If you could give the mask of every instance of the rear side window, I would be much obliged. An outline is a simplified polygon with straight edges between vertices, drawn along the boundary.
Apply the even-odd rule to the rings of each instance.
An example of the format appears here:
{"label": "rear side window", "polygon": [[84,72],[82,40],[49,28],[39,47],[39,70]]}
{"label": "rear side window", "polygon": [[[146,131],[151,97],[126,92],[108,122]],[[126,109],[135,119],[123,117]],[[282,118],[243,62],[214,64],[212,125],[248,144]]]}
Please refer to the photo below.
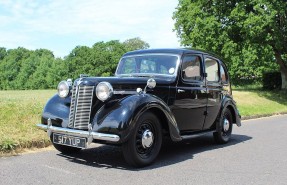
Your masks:
{"label": "rear side window", "polygon": [[207,58],[209,57],[205,58],[205,68],[207,75],[207,81],[218,82],[219,80],[219,66],[217,61],[211,58]]}
{"label": "rear side window", "polygon": [[220,71],[221,81],[223,82],[227,82],[228,80],[227,73],[224,67],[221,65],[220,67]]}
{"label": "rear side window", "polygon": [[198,56],[192,55],[188,55],[183,58],[182,69],[182,78],[185,80],[201,80],[201,58]]}

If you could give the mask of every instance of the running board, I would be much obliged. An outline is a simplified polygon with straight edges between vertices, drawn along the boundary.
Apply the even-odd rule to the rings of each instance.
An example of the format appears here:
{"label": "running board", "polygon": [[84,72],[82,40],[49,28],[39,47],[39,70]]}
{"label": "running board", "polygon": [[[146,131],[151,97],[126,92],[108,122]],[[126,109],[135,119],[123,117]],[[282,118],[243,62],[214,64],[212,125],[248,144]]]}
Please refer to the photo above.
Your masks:
{"label": "running board", "polygon": [[187,135],[183,135],[181,136],[182,140],[190,139],[205,135],[211,133],[215,132],[215,130],[206,130],[208,131],[204,131],[195,133],[194,132]]}

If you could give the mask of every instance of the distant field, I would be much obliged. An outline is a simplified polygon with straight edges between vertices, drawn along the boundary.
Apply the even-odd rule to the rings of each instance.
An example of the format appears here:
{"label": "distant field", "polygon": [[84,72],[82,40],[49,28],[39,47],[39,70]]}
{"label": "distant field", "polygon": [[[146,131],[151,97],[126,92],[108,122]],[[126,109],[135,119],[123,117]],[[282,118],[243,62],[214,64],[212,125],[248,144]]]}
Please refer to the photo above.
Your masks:
{"label": "distant field", "polygon": [[[21,150],[22,148],[43,147],[50,145],[49,140],[45,132],[36,128],[35,124],[40,122],[41,114],[45,104],[50,97],[57,92],[54,90],[26,90],[24,91],[0,91],[0,155],[4,153],[16,150]],[[233,91],[234,98],[237,103],[239,109],[242,116],[267,115],[278,113],[287,113],[287,97],[286,93],[278,92],[270,92],[262,91],[264,92],[258,91]]]}

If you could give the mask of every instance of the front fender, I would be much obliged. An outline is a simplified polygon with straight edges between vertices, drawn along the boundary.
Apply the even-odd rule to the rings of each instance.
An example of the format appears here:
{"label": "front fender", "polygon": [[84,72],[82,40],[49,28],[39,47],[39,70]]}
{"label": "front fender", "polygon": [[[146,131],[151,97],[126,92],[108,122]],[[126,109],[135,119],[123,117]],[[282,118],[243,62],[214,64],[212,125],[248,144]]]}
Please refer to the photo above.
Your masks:
{"label": "front fender", "polygon": [[69,118],[70,106],[71,100],[70,96],[65,98],[61,98],[56,94],[51,98],[49,99],[44,108],[42,115],[42,121],[41,119],[42,124],[43,124],[47,125],[47,121],[49,117],[50,118],[53,126],[64,127],[64,128],[68,126]]}
{"label": "front fender", "polygon": [[134,130],[135,124],[140,115],[144,112],[152,108],[156,108],[163,112],[167,119],[170,135],[172,140],[177,141],[181,140],[180,134],[174,117],[171,111],[166,103],[159,98],[153,95],[147,94],[137,94],[135,95],[131,95],[124,98],[118,101],[113,103],[109,103],[102,106],[100,110],[98,110],[93,119],[92,123],[93,127],[93,131],[103,133],[107,133],[119,135],[121,139],[120,143],[127,141],[131,134]]}

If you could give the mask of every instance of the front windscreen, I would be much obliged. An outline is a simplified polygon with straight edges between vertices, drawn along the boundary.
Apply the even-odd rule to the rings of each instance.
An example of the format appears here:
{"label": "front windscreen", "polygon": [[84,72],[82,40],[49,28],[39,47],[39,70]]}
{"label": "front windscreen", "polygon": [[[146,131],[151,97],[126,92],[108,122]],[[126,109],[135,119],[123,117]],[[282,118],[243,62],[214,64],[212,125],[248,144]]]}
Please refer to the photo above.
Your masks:
{"label": "front windscreen", "polygon": [[177,69],[178,57],[179,56],[171,55],[142,55],[140,56],[132,56],[124,57],[120,60],[116,73],[116,75],[139,76],[147,76],[166,75],[171,76],[175,75]]}

